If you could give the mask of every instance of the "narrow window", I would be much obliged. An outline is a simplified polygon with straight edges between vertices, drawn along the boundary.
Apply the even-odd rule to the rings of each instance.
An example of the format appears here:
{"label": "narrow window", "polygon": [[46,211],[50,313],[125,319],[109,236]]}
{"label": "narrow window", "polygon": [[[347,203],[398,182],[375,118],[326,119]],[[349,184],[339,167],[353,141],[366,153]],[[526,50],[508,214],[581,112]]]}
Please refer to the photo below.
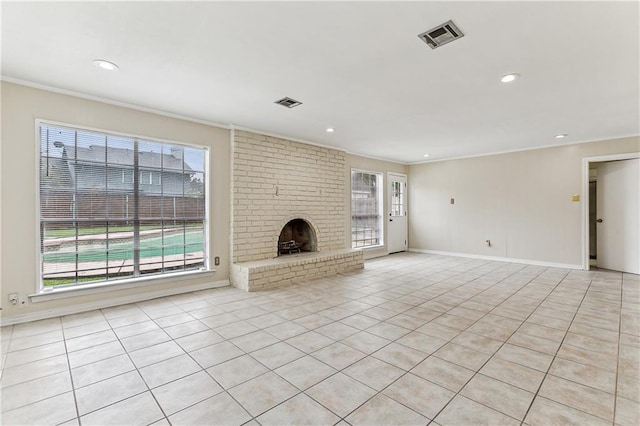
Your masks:
{"label": "narrow window", "polygon": [[378,173],[355,170],[352,170],[351,177],[351,210],[352,248],[360,247],[377,246],[382,244],[382,210],[383,206],[382,199],[382,174]]}
{"label": "narrow window", "polygon": [[43,287],[68,286],[88,282],[102,282],[189,270],[206,269],[208,265],[207,254],[206,180],[207,148],[197,147],[115,135],[40,123],[40,171],[39,175],[41,276]]}

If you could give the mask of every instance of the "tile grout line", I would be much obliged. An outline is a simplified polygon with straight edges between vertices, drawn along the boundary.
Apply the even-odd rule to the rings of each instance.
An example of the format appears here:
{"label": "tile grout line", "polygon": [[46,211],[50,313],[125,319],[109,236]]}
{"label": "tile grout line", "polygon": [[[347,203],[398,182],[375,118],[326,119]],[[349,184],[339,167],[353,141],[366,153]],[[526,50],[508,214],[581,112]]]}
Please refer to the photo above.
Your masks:
{"label": "tile grout line", "polygon": [[63,324],[60,318],[60,323],[62,331],[64,348],[65,348],[65,356],[67,361],[68,371],[69,376],[71,384],[71,389],[73,393],[75,410],[79,426],[83,426],[82,425],[80,418],[78,403],[75,386],[73,376],[71,372],[71,364],[69,358],[65,336],[65,332]]}
{"label": "tile grout line", "polygon": [[[434,417],[433,422],[446,408],[453,400],[456,396],[460,395],[460,396],[471,400],[485,407],[500,413],[515,420],[518,420],[510,415],[479,402],[460,394],[467,384],[468,384],[479,374],[481,369],[488,363],[507,342],[520,328],[535,311],[552,293],[560,284],[565,279],[568,274],[568,271],[563,277],[545,297],[540,301],[536,307],[525,319],[521,320],[521,323],[510,335],[478,369],[474,373],[460,388],[455,394],[438,412]],[[496,308],[498,307],[515,295],[523,288],[532,282],[549,269],[545,268],[510,296],[485,314],[483,317],[479,318],[476,322],[483,318]],[[526,416],[526,412],[525,415],[521,421],[521,425]],[[436,358],[442,359],[435,355]],[[532,400],[535,399],[535,395]],[[521,270],[516,272],[520,272]]]}
{"label": "tile grout line", "polygon": [[[126,354],[132,365],[133,365],[134,369],[120,374],[102,379],[84,386],[82,388],[89,386],[109,380],[118,377],[122,376],[131,372],[136,371],[140,377],[148,390],[137,393],[121,400],[106,405],[98,408],[82,415],[82,416],[93,413],[97,411],[127,400],[140,395],[148,391],[156,402],[161,411],[164,416],[163,418],[168,419],[163,409],[158,402],[143,376],[140,372],[136,364],[132,360],[129,352],[122,343],[121,339],[115,331],[115,329],[111,324],[108,318],[104,314],[103,309],[96,310],[102,314],[103,320],[105,320],[109,326],[109,330],[113,332],[116,339],[111,342],[118,342],[124,351],[124,354],[119,354],[115,355],[86,364],[75,368],[78,368],[98,362],[106,360],[115,358]],[[162,330],[165,330],[157,324],[153,318],[149,317],[147,313],[141,308],[136,303],[135,306],[143,312],[148,317],[148,321],[152,322]],[[149,347],[156,346],[166,342],[162,342],[157,344],[151,345],[140,349],[145,349]],[[134,337],[148,332],[143,332],[145,333],[135,334],[126,337]],[[131,324],[128,324],[121,326],[124,327],[140,323],[135,323]],[[166,360],[162,360],[149,365],[153,365]],[[82,417],[78,416],[78,420],[81,425],[81,418]],[[170,358],[171,359],[176,358],[181,355],[176,355],[178,356]],[[94,345],[89,347],[94,347],[100,345]],[[74,395],[76,389],[74,385]],[[176,305],[179,309],[179,305],[173,304]],[[83,337],[82,335],[77,337]],[[161,299],[166,299],[164,298],[158,298]],[[96,334],[94,333],[88,333],[91,334]],[[123,315],[122,317],[127,316]],[[162,419],[156,420],[158,421]],[[122,327],[115,327],[118,328]],[[65,344],[66,346],[66,339]]]}
{"label": "tile grout line", "polygon": [[[377,321],[377,323],[368,327],[364,329],[360,329],[359,327],[354,327],[358,330],[353,334],[357,334],[362,332],[366,332],[380,338],[387,339],[386,337],[377,335],[372,333],[368,330],[377,325],[383,323],[387,323],[387,321],[400,315],[404,315],[408,311],[430,301],[432,301],[455,291],[468,285],[474,281],[492,272],[499,271],[500,267],[493,270],[485,273],[474,278],[470,281],[467,281],[455,287],[450,287],[445,290],[441,290],[445,287],[437,287],[437,291],[442,291],[439,293],[434,295],[430,295],[428,299],[418,305],[413,305],[409,303],[403,302],[398,303],[406,303],[408,307],[407,309],[400,311],[393,309],[383,308],[380,306],[390,302],[398,302],[400,298],[405,298],[413,294],[427,289],[430,287],[435,286],[453,278],[460,275],[468,274],[472,271],[476,269],[485,267],[487,265],[493,262],[486,262],[481,265],[477,265],[472,269],[467,269],[458,273],[454,275],[443,277],[440,280],[422,287],[417,286],[414,281],[410,280],[403,280],[398,284],[390,288],[381,289],[382,282],[376,282],[370,283],[363,285],[357,285],[360,284],[354,281],[354,283],[348,283],[349,287],[349,291],[357,292],[361,295],[355,298],[347,298],[346,302],[345,299],[341,297],[340,292],[336,287],[337,286],[332,284],[327,291],[321,291],[316,295],[317,290],[314,286],[314,295],[307,298],[307,301],[300,299],[303,296],[299,294],[299,288],[294,289],[286,294],[285,296],[275,299],[271,300],[271,303],[276,303],[280,302],[291,301],[293,304],[288,307],[282,308],[279,310],[268,310],[263,314],[257,316],[258,317],[262,315],[279,315],[276,313],[285,310],[299,308],[309,301],[320,298],[319,300],[328,300],[334,298],[342,298],[340,303],[329,304],[326,308],[321,309],[321,311],[314,310],[309,312],[308,315],[313,315],[317,315],[324,316],[324,315],[317,313],[322,311],[337,308],[339,308],[343,305],[349,303],[353,301],[358,301],[365,298],[370,297],[377,297],[386,301],[379,303],[375,305],[370,305],[370,307],[356,312],[348,309],[345,309],[351,313],[348,316],[337,319],[326,317],[324,317],[332,321],[328,324],[342,323],[343,320],[350,317],[361,314],[373,320]],[[448,313],[452,310],[459,306],[466,301],[470,300],[494,287],[510,277],[523,271],[526,267],[526,266],[516,271],[503,278],[499,281],[488,287],[474,294],[461,302],[459,302],[455,305],[451,305],[447,310],[443,312],[439,312],[439,314],[422,325],[414,328],[407,328],[408,332],[392,340],[390,339],[389,343],[377,349],[372,353],[366,353],[364,358],[362,358],[346,366],[327,377],[320,382],[326,380],[335,375],[339,372],[343,372],[354,364],[363,360],[374,355],[372,354],[388,346],[392,343],[396,342],[407,334],[414,332],[419,328],[439,318]],[[458,331],[458,335],[464,332],[467,332],[469,328],[486,316],[490,313],[494,315],[503,316],[502,314],[494,313],[492,312],[513,297],[517,297],[518,293],[524,289],[529,283],[549,269],[545,269],[539,273],[527,283],[523,285],[517,290],[508,297],[500,302],[497,306],[494,306],[491,310],[486,312],[465,329],[463,330],[458,329],[455,327]],[[238,303],[239,306],[244,303],[250,305],[240,308],[236,309],[234,308],[224,312],[220,315],[226,314],[230,314],[235,315],[234,313],[240,310],[249,309],[253,306],[260,308],[260,306],[270,303],[269,301],[262,303],[253,303],[253,304],[248,301],[251,299],[241,298],[233,298],[229,294],[230,300],[224,302],[222,305],[233,304]],[[392,316],[384,319],[380,319],[375,317],[369,317],[368,315],[362,314],[362,312],[373,308],[377,308],[386,309],[390,311],[396,313]],[[189,311],[188,311],[181,307],[190,303],[196,303],[196,301],[180,304],[171,300],[168,298],[161,298],[167,300],[174,305],[183,312],[193,317],[193,321],[197,321],[201,323],[203,318],[207,318],[217,315],[212,315],[208,317],[198,318],[192,316]],[[297,324],[300,325],[307,330],[302,333],[293,336],[287,339],[281,339],[276,336],[272,336],[278,340],[278,342],[271,345],[279,343],[286,343],[291,346],[297,349],[298,348],[285,341],[299,335],[314,331],[320,327],[310,328]],[[536,309],[539,308],[542,303],[553,293],[566,277],[569,274],[565,274],[562,280],[548,293],[546,297],[537,304]],[[192,358],[190,352],[182,349],[197,365],[201,367],[199,371],[204,370],[215,382],[219,384],[217,380],[203,367]],[[291,397],[283,401],[275,406],[268,409],[264,412],[267,412],[273,409],[291,399],[301,394],[306,392],[306,390],[300,390]],[[196,292],[188,293],[214,307],[217,306],[212,303],[213,298],[209,298],[205,299],[195,294]],[[67,340],[64,336],[64,326],[63,329],[63,339],[65,347],[65,353],[67,360],[69,371],[72,371],[69,363],[69,354],[67,351]],[[224,339],[223,342],[227,342],[237,347],[232,341],[233,339],[247,335],[253,333],[251,332],[243,334],[228,339],[223,336],[220,336]],[[231,358],[215,365],[218,365],[233,360],[245,354],[251,357],[251,353],[244,350],[240,348],[241,353],[244,354],[237,357]],[[618,356],[620,352],[620,336],[622,324],[621,320],[619,320],[618,329]],[[274,372],[276,375],[279,373],[275,373],[276,369],[294,362],[301,358],[296,358],[296,359],[286,363],[274,369],[267,368],[267,372]],[[239,317],[236,315],[238,320],[228,324],[237,323],[241,321],[249,322],[250,318],[256,318],[256,316],[247,318]],[[167,335],[165,328],[159,326],[156,321],[159,317],[154,318],[149,318],[149,321],[151,321],[155,324]],[[573,320],[569,324],[569,325],[565,332],[562,342],[560,342],[560,346],[562,346],[572,324],[573,324]],[[338,343],[342,343],[347,338],[351,336],[351,335],[343,338],[339,340],[334,340],[333,338],[326,336],[334,342],[330,344]],[[343,417],[342,419],[346,422],[345,418],[350,415],[371,399],[371,398],[361,405],[354,410]],[[284,322],[295,323],[295,320],[303,317],[307,315],[303,315],[302,317],[297,317],[293,319],[284,319]],[[253,417],[250,412],[248,415],[253,419],[248,421],[249,423],[253,420],[257,421],[256,418],[265,413],[261,413]],[[579,311],[582,306],[582,301],[574,313],[573,318],[575,319]],[[434,351],[425,357],[421,362],[422,362],[432,356],[436,357],[438,356],[433,355],[439,348]],[[585,291],[582,300],[583,302],[588,295],[589,290],[591,283]],[[193,406],[202,402],[203,401],[199,401],[194,404],[188,406],[176,412],[176,413],[187,409]],[[172,335],[168,335],[169,341],[173,342],[177,344],[176,339]],[[102,313],[105,320],[107,321],[112,332],[115,330],[109,321],[106,317],[104,317],[104,313]],[[525,323],[526,319],[525,320],[521,320],[521,324],[511,335],[517,332],[522,326]],[[440,348],[450,343],[452,343],[455,337],[446,341]],[[549,373],[552,364],[551,363],[543,379],[543,383]],[[371,397],[373,398],[380,394],[385,388],[381,391],[377,391],[372,388],[376,393]],[[193,333],[188,333],[179,337],[184,337],[192,335],[199,333],[198,331]],[[311,353],[302,350],[303,356],[312,356]],[[76,412],[78,415],[78,421],[80,421],[80,418],[77,405],[77,400],[75,400],[76,404]],[[408,370],[405,370],[404,374],[399,377],[405,376],[409,372],[415,367],[413,367]],[[73,383],[73,377],[71,377],[72,381],[72,388],[74,392],[74,400],[75,398],[75,386]],[[241,407],[246,411],[243,405],[238,402],[231,396],[232,399]],[[208,328],[201,331],[211,330],[216,331],[206,324],[203,324]],[[116,341],[118,341],[121,346],[123,346],[119,336],[118,337],[116,333]],[[411,271],[403,274],[400,276],[407,277],[412,273]],[[142,378],[145,383],[147,390],[153,393],[144,379]],[[134,369],[141,375],[137,366],[133,362]],[[533,402],[537,396],[537,391],[529,407],[530,409]],[[180,323],[169,326],[168,324],[167,328],[174,326],[178,326],[184,323]],[[618,378],[616,373],[616,396],[617,394],[617,388]],[[151,365],[166,361],[167,360],[161,360],[149,365]],[[360,292],[359,289],[363,289],[366,288],[368,292]],[[482,367],[473,374],[472,378],[479,373],[479,371]],[[556,355],[553,356],[552,363],[555,359],[560,347],[556,352]],[[130,358],[129,353],[125,348],[125,353],[127,353],[129,359],[131,360],[131,356]],[[446,267],[441,268],[437,274],[446,269]],[[176,355],[176,356],[168,359],[173,359],[183,355]],[[381,293],[385,293],[385,296],[376,296]],[[349,377],[361,383],[359,380],[347,375]],[[222,386],[220,387],[228,394],[227,390]],[[422,318],[410,316],[417,319],[422,321]],[[504,346],[507,342],[505,340],[500,347]],[[160,343],[148,346],[146,347],[151,347],[165,342]],[[80,324],[75,327],[80,327],[87,324]],[[264,329],[257,328],[259,329],[254,331],[264,331]],[[319,403],[322,407],[328,410],[328,408],[323,405]],[[143,308],[137,307],[140,309],[147,315]],[[449,302],[441,302],[446,305],[451,303]],[[164,419],[169,420],[165,413]],[[115,356],[107,358],[105,359],[110,359],[119,355],[115,355]],[[411,409],[405,405],[401,404],[406,407],[415,412],[415,410]],[[389,271],[385,272],[382,270],[385,273],[391,273],[394,271]],[[257,302],[257,297],[254,297],[253,300]],[[14,332],[13,328],[11,330],[11,336]],[[248,381],[253,379],[249,379],[241,383],[245,383]],[[362,385],[369,387],[371,387],[365,383]],[[88,335],[99,333],[100,332],[90,333]],[[530,315],[527,318],[535,312],[535,308]],[[346,344],[348,347],[353,348],[351,345]],[[378,360],[381,362],[388,363],[383,360]],[[282,378],[285,382],[289,383],[286,379]],[[266,372],[256,377],[267,374]],[[537,390],[539,391],[542,385],[542,383]],[[322,363],[325,364],[322,360],[317,360]],[[308,389],[316,385],[312,385],[307,388]],[[394,293],[393,290],[397,289],[398,291]],[[528,413],[528,409],[526,414],[525,412],[525,418]],[[315,351],[323,349],[321,347]],[[133,396],[129,397],[124,400],[134,397]],[[164,410],[160,407],[162,411],[164,415]],[[406,327],[398,326],[404,329]],[[203,400],[204,401],[212,397],[210,397]],[[449,314],[451,315],[458,316],[455,314]],[[507,318],[511,318],[512,317],[504,316]],[[448,326],[449,325],[441,324],[444,326]],[[617,362],[620,363],[619,357]],[[494,351],[494,355],[498,351]],[[494,356],[492,354],[489,359]],[[616,367],[616,371],[618,371],[618,367]],[[127,336],[132,337],[137,335]],[[431,337],[430,336],[425,334],[425,336]],[[82,337],[87,335],[77,336]],[[226,325],[224,323],[221,327]],[[519,346],[518,343],[514,345]],[[530,349],[523,346],[523,348]],[[119,401],[115,403],[122,402],[123,401]],[[465,318],[464,316],[459,318]],[[545,337],[539,337],[543,339]],[[178,346],[182,347],[178,343]],[[138,349],[144,349],[143,347]],[[261,364],[260,361],[256,361]],[[167,383],[175,381],[173,380]],[[309,398],[313,399],[308,395]],[[474,334],[476,333],[468,332]],[[531,335],[537,337],[539,336]],[[90,363],[85,365],[90,365]],[[182,379],[179,378],[175,380]],[[292,301],[295,299],[295,302]],[[234,386],[241,385],[239,384]],[[483,365],[487,363],[485,362]],[[219,393],[215,395],[219,395]],[[370,291],[375,290],[377,291]],[[293,387],[297,388],[296,386]],[[619,314],[622,315],[622,313]],[[404,370],[404,368],[401,369]],[[337,417],[340,418],[340,416]],[[523,420],[524,423],[524,417]]]}
{"label": "tile grout line", "polygon": [[[529,406],[520,424],[524,426],[524,422],[532,407],[534,402],[539,395],[539,393],[545,381],[549,375],[549,372],[557,357],[557,356],[561,349],[563,344],[578,313],[593,283],[594,278],[593,277],[589,280],[589,284],[585,290],[582,299],[575,312],[570,323],[569,324],[561,342],[556,352],[553,357],[552,361],[549,365],[542,380],[539,385]],[[585,413],[584,411],[573,407],[569,407],[575,409],[581,412]],[[555,401],[554,402],[567,406],[568,405]],[[544,398],[544,395],[539,397]]]}
{"label": "tile grout line", "polygon": [[[131,357],[128,350],[123,346],[120,336],[116,333],[114,328],[104,314],[103,310],[99,308],[99,311],[109,326],[109,329],[113,332],[116,337],[116,340],[122,348],[133,366],[134,370],[128,371],[115,376],[110,377],[94,383],[89,384],[88,386],[128,374],[132,371],[135,371],[143,382],[147,390],[131,395],[126,398],[98,408],[92,411],[82,414],[84,416],[133,398],[146,392],[149,392],[160,409],[165,419],[167,418],[166,414],[156,399],[143,376],[140,372],[137,366]],[[82,419],[79,414],[78,419],[80,426],[82,426]],[[108,358],[109,359],[122,355],[121,353]],[[155,323],[150,317],[151,321]],[[156,421],[162,420],[160,418]],[[133,337],[132,335],[127,337]]]}
{"label": "tile grout line", "polygon": [[[196,374],[202,371],[208,375],[223,391],[187,406],[171,414],[172,416],[193,406],[207,400],[215,397],[223,393],[227,394],[227,395],[251,417],[251,413],[241,404],[226,389],[207,371],[207,368],[205,368],[193,358],[190,352],[185,350],[179,343],[175,342],[175,340],[172,336],[168,336],[172,339],[170,341],[174,342],[189,358],[201,368],[201,370],[197,372],[190,374],[192,375]],[[149,389],[149,391],[153,397],[156,403],[161,410],[165,417],[164,417],[170,425],[169,415],[167,415],[164,409],[160,404],[155,395],[149,387],[145,380],[143,376],[139,373],[142,379],[145,383]],[[189,376],[187,375],[163,384],[157,387],[163,386],[170,383],[176,382],[176,381]],[[191,316],[188,312],[184,311],[180,306],[168,300],[172,303],[185,313],[189,314]],[[157,324],[153,318],[152,320],[160,329],[164,331],[164,328]],[[234,344],[227,339],[223,341],[218,343],[228,342],[233,345]],[[244,353],[242,349],[234,345],[237,348]],[[241,356],[236,357],[229,359],[235,359]],[[213,331],[208,325],[209,330]],[[177,355],[175,358],[183,355]],[[167,360],[157,361],[162,362]],[[199,321],[199,320],[195,318],[193,319]],[[158,364],[156,363],[152,364],[149,365]],[[203,301],[204,299],[199,298]],[[192,294],[191,292],[187,294]],[[224,338],[223,336],[220,337]]]}
{"label": "tile grout line", "polygon": [[[383,393],[381,392],[393,383],[405,375],[410,371],[408,370],[397,379],[387,386],[380,391],[377,390],[372,388],[368,385],[365,383],[363,383],[347,374],[343,373],[343,371],[355,364],[363,359],[367,358],[368,356],[372,356],[372,354],[368,354],[370,355],[365,355],[365,357],[355,361],[354,362],[347,365],[338,371],[336,368],[336,372],[325,378],[319,382],[310,386],[306,389],[281,402],[275,406],[270,408],[254,417],[253,419],[257,421],[256,418],[265,413],[273,409],[291,399],[299,395],[299,394],[303,394],[311,399],[317,403],[321,406],[334,414],[340,419],[338,422],[339,423],[340,421],[344,421],[348,423],[345,419],[359,408],[370,400],[376,397],[378,395]],[[348,413],[344,416],[341,416],[330,409],[323,404],[322,403],[306,393],[306,390],[307,390],[321,383],[338,374],[339,373],[341,373],[352,379],[358,381],[356,382],[361,383],[371,389],[376,393],[365,401],[360,405]],[[379,350],[393,343],[399,339],[404,336],[401,336],[396,339],[392,341],[391,341],[386,345],[381,348],[377,349]],[[413,409],[398,401],[394,400],[396,402],[404,406],[410,410],[414,412],[416,411]],[[276,368],[278,368],[290,364],[295,361],[300,358],[295,359]],[[269,370],[272,372],[283,379],[289,383],[286,379],[282,377],[277,373],[276,374],[275,370]],[[314,358],[328,366],[335,369],[334,367],[327,364],[325,362],[314,357]],[[454,288],[454,289],[463,286],[468,283],[469,282],[462,284],[459,286]],[[462,273],[466,273],[469,271],[466,271],[461,273],[453,275],[454,276],[461,275]],[[336,341],[331,344],[339,343],[344,339],[340,339],[342,340]],[[340,320],[333,320],[333,323],[336,323],[342,321]],[[358,334],[359,332],[366,331],[364,330],[360,330],[357,332],[353,334]],[[444,281],[445,280],[442,280],[432,284],[435,284]],[[352,313],[354,314],[348,316],[348,317],[358,314],[356,313]],[[480,267],[486,265],[484,264],[479,266],[477,267]],[[310,354],[305,354],[308,356],[313,356]],[[440,294],[445,294],[449,291],[442,293]],[[290,384],[293,385],[297,390],[297,386]],[[477,277],[472,280],[473,281],[479,277]],[[426,359],[431,355],[429,355],[424,359]],[[397,314],[397,315],[393,315],[395,316],[399,315],[400,313]],[[493,285],[497,285],[499,283],[497,283]],[[362,296],[365,297],[369,297],[367,296]],[[498,269],[500,268],[496,268],[496,270]],[[360,299],[356,299],[354,300],[358,300]],[[382,322],[384,321],[380,321],[378,322]],[[517,273],[517,270],[516,272],[513,273]],[[338,306],[342,305],[340,304],[341,305],[336,305]],[[430,322],[429,320],[427,323]],[[415,328],[414,330],[411,331],[415,331]],[[265,372],[263,375],[266,374]],[[478,268],[473,268],[476,269]],[[309,330],[312,331],[314,330]],[[329,336],[324,336],[327,337]],[[332,345],[327,345],[330,346]],[[381,361],[384,362],[386,361]]]}
{"label": "tile grout line", "polygon": [[622,318],[623,312],[624,290],[625,284],[624,273],[621,274],[620,299],[620,309],[618,329],[618,341],[616,359],[616,377],[614,393],[613,419],[612,424],[615,425],[616,421],[618,398],[618,391],[620,368],[620,354],[621,348]]}
{"label": "tile grout line", "polygon": [[[403,374],[383,388],[382,390],[376,391],[377,393],[362,404],[357,407],[346,415],[342,420],[346,421],[346,417],[347,417],[369,401],[370,400],[375,397],[379,394],[382,394],[387,397],[413,411],[416,412],[416,411],[402,402],[397,400],[394,398],[383,394],[384,391],[405,376],[411,372],[415,366],[410,369],[411,370],[406,370]],[[522,271],[526,267],[523,267],[502,278],[502,279],[483,290],[473,295],[461,302],[457,305],[452,307],[448,310],[435,317],[431,320],[427,321],[426,325],[427,324],[440,317],[452,309],[480,294],[494,287],[510,277]],[[472,282],[485,275],[487,275],[483,274],[474,278],[471,280],[461,284],[438,295],[439,296],[434,296],[431,300],[435,299],[440,296],[455,290],[464,286]],[[475,268],[459,273],[447,278],[450,279],[456,276],[468,273],[472,270],[486,266],[487,264],[491,264],[491,262],[486,262],[485,264],[479,265]],[[453,340],[453,338],[447,341],[434,351],[417,364],[418,365],[423,362],[434,354],[438,350]],[[429,423],[433,422],[441,410],[440,410],[433,419],[429,419]],[[502,268],[502,266],[500,266],[489,272],[494,272]],[[385,347],[403,337],[403,335],[388,344]],[[490,310],[482,316],[476,322],[485,316],[489,314]],[[434,383],[436,385],[446,389],[446,388],[438,384]],[[423,333],[417,331],[418,326],[414,331],[423,334]],[[434,285],[445,280],[440,281],[432,284]],[[428,337],[432,337],[434,336],[424,335]],[[441,409],[444,409],[448,404],[447,404]],[[423,415],[427,420],[429,418]],[[461,330],[459,334],[465,330]],[[421,415],[423,414],[419,413],[417,413]]]}
{"label": "tile grout line", "polygon": [[[235,398],[213,377],[211,375],[203,366],[194,359],[189,351],[187,351],[175,341],[172,336],[168,336],[172,339],[170,341],[174,342],[187,356],[201,368],[200,372],[201,371],[205,372],[223,391],[218,393],[212,396],[196,402],[175,412],[171,414],[172,416],[195,405],[214,397],[223,393],[223,392],[227,394],[230,398],[232,398],[250,417],[251,415],[242,404],[235,400]],[[160,404],[155,395],[149,387],[149,391],[153,397],[156,403],[161,410],[164,415],[167,422],[171,424],[169,417],[166,413],[164,409]],[[189,375],[170,381],[157,387],[163,386],[169,383],[172,383],[185,377],[188,377]],[[184,311],[179,305],[172,302],[171,300],[167,299],[176,306],[182,311],[190,315],[191,316],[188,312]],[[157,324],[153,318],[152,320],[160,329],[164,331],[164,328]],[[143,381],[148,385],[141,373],[140,375]],[[191,374],[191,375],[196,374],[200,371]],[[243,352],[241,348],[237,348]],[[183,355],[179,355],[175,357],[182,356]],[[199,320],[195,318],[193,320]],[[223,340],[227,342],[227,339]],[[203,301],[204,299],[199,298]],[[212,329],[207,326],[210,330]],[[187,294],[192,294],[191,292]],[[164,360],[159,362],[166,361]],[[234,343],[228,342],[232,344]]]}

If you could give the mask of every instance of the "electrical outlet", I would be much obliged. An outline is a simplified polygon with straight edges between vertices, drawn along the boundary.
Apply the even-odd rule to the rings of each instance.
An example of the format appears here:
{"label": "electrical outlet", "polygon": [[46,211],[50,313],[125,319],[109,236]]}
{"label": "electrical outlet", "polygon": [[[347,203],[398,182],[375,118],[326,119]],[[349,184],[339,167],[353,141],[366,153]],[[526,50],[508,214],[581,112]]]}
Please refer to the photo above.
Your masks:
{"label": "electrical outlet", "polygon": [[19,304],[18,303],[19,296],[18,293],[12,293],[8,295],[9,302],[13,305]]}
{"label": "electrical outlet", "polygon": [[28,297],[25,295],[20,295],[18,299],[18,304],[19,308],[25,308],[28,304]]}
{"label": "electrical outlet", "polygon": [[215,266],[219,266],[220,264],[220,257],[216,256],[214,259],[214,264]]}

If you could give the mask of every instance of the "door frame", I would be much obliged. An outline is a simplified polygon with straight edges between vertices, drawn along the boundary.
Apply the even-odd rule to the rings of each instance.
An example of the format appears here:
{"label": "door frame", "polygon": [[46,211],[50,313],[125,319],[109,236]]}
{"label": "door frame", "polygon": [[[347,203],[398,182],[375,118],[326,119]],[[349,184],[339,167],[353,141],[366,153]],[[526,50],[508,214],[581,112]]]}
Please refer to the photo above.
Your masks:
{"label": "door frame", "polygon": [[640,152],[631,152],[633,153],[616,154],[600,156],[587,157],[583,157],[582,174],[582,196],[583,200],[582,207],[582,270],[590,270],[589,255],[590,257],[589,242],[590,235],[589,228],[589,167],[591,163],[605,162],[640,158]]}
{"label": "door frame", "polygon": [[[405,224],[404,235],[406,243],[405,251],[409,251],[408,240],[408,175],[406,174],[394,172],[387,172],[386,189],[386,198],[385,202],[386,208],[384,214],[385,221],[387,233],[389,233],[389,227],[386,221],[391,210],[391,204],[392,194],[388,186],[392,180],[393,175],[404,178],[406,186],[405,191],[405,204],[406,202],[405,211]],[[391,254],[390,248],[388,243],[390,239],[389,235],[387,235],[386,242],[387,254]]]}

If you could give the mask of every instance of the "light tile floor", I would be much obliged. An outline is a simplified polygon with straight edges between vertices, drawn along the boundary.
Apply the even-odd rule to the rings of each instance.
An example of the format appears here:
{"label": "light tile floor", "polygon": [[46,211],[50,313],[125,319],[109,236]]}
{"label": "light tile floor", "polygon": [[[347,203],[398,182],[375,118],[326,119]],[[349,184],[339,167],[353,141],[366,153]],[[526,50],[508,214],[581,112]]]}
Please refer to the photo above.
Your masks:
{"label": "light tile floor", "polygon": [[266,292],[248,293],[232,288],[208,290],[1,328],[2,376],[1,386],[2,424],[238,425],[335,424],[347,425],[404,424],[416,425],[521,424],[638,425],[640,421],[640,277],[608,271],[588,272],[440,256],[404,253],[366,262],[366,270]]}

